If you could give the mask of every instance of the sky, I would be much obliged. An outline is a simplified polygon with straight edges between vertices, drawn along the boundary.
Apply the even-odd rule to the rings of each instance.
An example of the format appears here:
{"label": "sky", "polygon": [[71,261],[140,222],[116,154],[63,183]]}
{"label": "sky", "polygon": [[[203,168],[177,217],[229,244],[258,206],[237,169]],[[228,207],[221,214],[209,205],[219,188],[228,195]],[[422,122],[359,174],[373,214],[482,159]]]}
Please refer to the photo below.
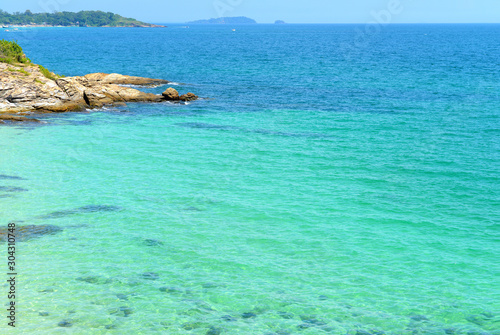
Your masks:
{"label": "sky", "polygon": [[246,16],[254,19],[259,23],[272,23],[276,20],[283,20],[288,23],[366,23],[370,22],[393,23],[500,23],[500,0],[184,0],[180,1],[164,0],[24,0],[8,1],[4,0],[0,5],[0,9],[10,12],[30,10],[36,12],[95,10],[108,11],[150,23],[181,23],[199,19],[205,19],[226,16]]}

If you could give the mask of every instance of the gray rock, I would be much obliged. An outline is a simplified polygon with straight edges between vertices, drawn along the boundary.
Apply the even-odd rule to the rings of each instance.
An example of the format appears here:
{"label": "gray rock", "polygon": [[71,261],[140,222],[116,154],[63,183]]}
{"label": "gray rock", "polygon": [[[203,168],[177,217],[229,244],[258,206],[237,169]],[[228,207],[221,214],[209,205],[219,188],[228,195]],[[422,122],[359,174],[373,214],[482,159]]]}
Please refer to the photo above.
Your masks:
{"label": "gray rock", "polygon": [[71,320],[64,320],[58,323],[59,328],[60,327],[64,327],[68,328],[73,326],[73,321]]}

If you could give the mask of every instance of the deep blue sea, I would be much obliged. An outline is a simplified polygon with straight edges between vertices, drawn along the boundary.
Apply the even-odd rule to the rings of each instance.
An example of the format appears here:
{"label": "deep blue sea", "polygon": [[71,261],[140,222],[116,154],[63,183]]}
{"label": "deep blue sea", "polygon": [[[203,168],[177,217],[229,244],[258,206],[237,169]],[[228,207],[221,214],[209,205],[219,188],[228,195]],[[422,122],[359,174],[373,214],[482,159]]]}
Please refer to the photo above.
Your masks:
{"label": "deep blue sea", "polygon": [[[311,25],[173,26],[163,29],[137,28],[32,28],[0,33],[0,38],[17,40],[32,61],[64,76],[103,72],[167,79],[173,84],[143,90],[160,94],[170,85],[182,93],[193,92],[203,98],[190,104],[138,103],[78,113],[39,116],[45,124],[0,126],[0,225],[51,225],[63,228],[61,232],[17,243],[17,329],[11,330],[1,311],[0,333],[34,334],[216,334],[453,335],[500,335],[499,237],[500,226],[500,25],[465,25],[388,25],[366,34],[364,25]],[[0,285],[1,306],[5,305],[8,285]],[[1,273],[6,272],[7,256],[3,257]],[[2,243],[0,255],[7,255],[6,243]]]}

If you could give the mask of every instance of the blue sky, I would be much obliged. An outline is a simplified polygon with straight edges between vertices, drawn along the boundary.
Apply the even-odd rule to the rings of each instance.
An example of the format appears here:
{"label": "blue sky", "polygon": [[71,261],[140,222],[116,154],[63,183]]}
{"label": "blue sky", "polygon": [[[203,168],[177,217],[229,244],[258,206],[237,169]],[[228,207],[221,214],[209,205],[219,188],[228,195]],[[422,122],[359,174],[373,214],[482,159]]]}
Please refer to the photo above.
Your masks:
{"label": "blue sky", "polygon": [[172,23],[223,16],[247,16],[256,20],[260,23],[270,23],[280,19],[290,23],[366,23],[377,20],[392,23],[434,23],[477,22],[500,23],[500,0],[299,0],[184,0],[180,1],[158,0],[18,0],[16,1],[1,1],[0,8],[9,12],[30,10],[36,12],[95,10],[110,11],[128,17],[132,17],[143,21],[159,23]]}

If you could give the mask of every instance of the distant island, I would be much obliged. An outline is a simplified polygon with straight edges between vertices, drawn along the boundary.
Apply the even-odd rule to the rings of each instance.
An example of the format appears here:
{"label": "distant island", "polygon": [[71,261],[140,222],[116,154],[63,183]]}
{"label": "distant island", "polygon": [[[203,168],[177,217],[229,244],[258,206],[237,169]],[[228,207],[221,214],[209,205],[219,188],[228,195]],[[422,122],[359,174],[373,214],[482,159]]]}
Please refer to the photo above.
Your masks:
{"label": "distant island", "polygon": [[250,18],[242,16],[238,17],[227,17],[213,18],[206,20],[200,20],[189,22],[187,23],[190,24],[254,24],[258,23],[254,20]]}
{"label": "distant island", "polygon": [[286,24],[286,22],[282,20],[277,20],[276,19],[275,24]]}
{"label": "distant island", "polygon": [[94,11],[66,12],[44,13],[33,13],[28,9],[24,13],[16,12],[11,14],[0,9],[0,25],[9,26],[7,25],[22,26],[69,26],[92,27],[165,27],[163,26],[146,23],[130,18],[126,18],[110,12]]}

